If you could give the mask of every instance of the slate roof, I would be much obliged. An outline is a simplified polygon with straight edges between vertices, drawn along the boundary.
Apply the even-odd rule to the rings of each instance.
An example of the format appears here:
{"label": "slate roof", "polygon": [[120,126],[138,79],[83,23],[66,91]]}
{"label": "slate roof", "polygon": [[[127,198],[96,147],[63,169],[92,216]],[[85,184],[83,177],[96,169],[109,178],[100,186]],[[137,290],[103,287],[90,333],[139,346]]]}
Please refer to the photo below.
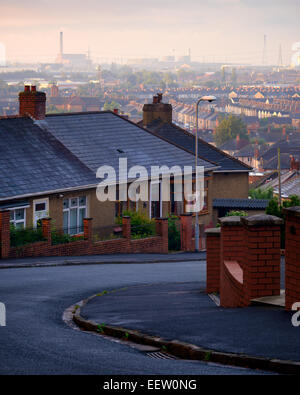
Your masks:
{"label": "slate roof", "polygon": [[[199,138],[198,141],[198,149],[199,157],[214,162],[221,167],[215,171],[250,171],[252,168],[236,159],[203,140]],[[159,120],[155,120],[146,128],[153,131],[157,135],[162,137],[188,150],[193,153],[195,152],[195,138],[192,134],[172,123],[164,123]]]}
{"label": "slate roof", "polygon": [[257,209],[265,209],[268,205],[270,200],[266,199],[228,199],[222,198],[224,199],[213,199],[213,208],[222,208],[243,209],[253,210]]}
{"label": "slate roof", "polygon": [[[141,165],[146,167],[149,172],[151,165],[156,165],[160,166],[165,165],[171,167],[174,165],[182,166],[193,166],[194,162],[194,156],[190,153],[158,137],[149,131],[141,128],[132,122],[125,119],[111,112],[85,112],[87,113],[58,114],[48,115],[45,120],[34,122],[41,127],[45,128],[83,163],[91,170],[95,173],[100,166],[105,165],[113,166],[118,174],[119,158],[126,157],[128,161],[128,169],[132,166],[137,165]],[[199,160],[199,166],[204,166],[206,170],[215,169],[217,165],[206,160]]]}
{"label": "slate roof", "polygon": [[249,141],[245,139],[242,139],[238,140],[235,138],[231,138],[233,139],[228,140],[221,145],[220,148],[221,150],[234,151],[242,149],[245,146],[249,144]]}
{"label": "slate roof", "polygon": [[[281,184],[281,193],[282,197],[286,198],[290,196],[291,195],[296,195],[300,196],[300,179],[299,172],[294,178],[290,178],[290,179]],[[274,189],[274,192],[278,194],[278,186],[277,184],[277,188]]]}
{"label": "slate roof", "polygon": [[95,184],[99,182],[93,173],[70,152],[54,137],[49,133],[36,126],[30,118],[9,118],[0,120],[0,200],[21,196],[36,194],[40,192],[62,190],[75,187],[80,187]]}
{"label": "slate roof", "polygon": [[[96,173],[99,166],[106,165],[113,166],[118,176],[119,157],[126,157],[128,161],[128,169],[134,165],[143,165],[150,171],[150,166],[154,165],[171,167],[175,165],[182,166],[194,166],[194,156],[190,153],[139,127],[135,124],[111,112],[58,114],[48,115],[44,121],[34,121],[29,118],[17,117],[0,119],[0,201],[13,199],[46,193],[96,186],[100,180],[96,178]],[[211,170],[217,167],[215,163],[199,159],[199,165],[205,166],[205,170]]]}

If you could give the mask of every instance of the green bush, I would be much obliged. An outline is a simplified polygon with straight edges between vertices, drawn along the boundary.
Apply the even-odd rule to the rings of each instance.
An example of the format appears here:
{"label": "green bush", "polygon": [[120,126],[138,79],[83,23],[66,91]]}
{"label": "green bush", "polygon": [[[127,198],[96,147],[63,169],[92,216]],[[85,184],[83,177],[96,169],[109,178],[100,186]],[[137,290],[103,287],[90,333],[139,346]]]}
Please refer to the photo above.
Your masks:
{"label": "green bush", "polygon": [[173,250],[177,251],[181,249],[181,240],[180,231],[177,226],[178,217],[171,214],[168,218],[168,246],[169,250]]}
{"label": "green bush", "polygon": [[300,200],[299,196],[295,195],[290,195],[288,199],[283,201],[281,206],[279,208],[278,203],[278,199],[276,198],[272,198],[269,203],[267,208],[266,209],[266,214],[273,215],[282,218],[284,222],[281,226],[281,248],[285,248],[285,214],[283,212],[283,208],[293,207],[296,206],[300,206]]}
{"label": "green bush", "polygon": [[250,215],[246,212],[241,210],[240,211],[236,210],[232,210],[228,212],[227,211],[226,217],[231,216],[247,216]]}
{"label": "green bush", "polygon": [[272,199],[273,197],[273,188],[269,188],[265,190],[260,189],[262,188],[259,188],[255,189],[250,189],[249,192],[249,196],[253,199]]}
{"label": "green bush", "polygon": [[42,229],[38,227],[39,228],[27,228],[23,229],[17,228],[11,224],[10,229],[10,243],[12,247],[16,247],[41,241],[44,241],[45,239],[43,236]]}
{"label": "green bush", "polygon": [[[136,239],[150,237],[155,235],[155,221],[152,219],[151,221],[144,213],[128,210],[123,211],[123,216],[129,216],[131,219],[131,235],[133,239]],[[116,221],[118,225],[119,224],[122,224],[122,217],[118,217]]]}
{"label": "green bush", "polygon": [[57,232],[56,230],[52,230],[51,233],[51,237],[52,245],[55,245],[69,243],[74,241],[83,240],[85,236],[81,235],[73,235],[73,236],[68,234]]}

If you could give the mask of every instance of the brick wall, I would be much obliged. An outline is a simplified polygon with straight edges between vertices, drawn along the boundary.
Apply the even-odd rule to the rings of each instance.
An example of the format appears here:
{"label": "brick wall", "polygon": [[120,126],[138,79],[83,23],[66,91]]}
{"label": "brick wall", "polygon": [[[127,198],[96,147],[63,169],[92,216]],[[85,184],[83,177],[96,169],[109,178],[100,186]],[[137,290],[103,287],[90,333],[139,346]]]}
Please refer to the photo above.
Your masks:
{"label": "brick wall", "polygon": [[131,253],[168,253],[168,221],[164,218],[160,218],[156,219],[156,236],[140,239],[131,240],[131,229],[129,217],[124,217],[122,230],[123,234],[123,238],[94,242],[92,240],[92,219],[88,218],[84,218],[84,239],[64,244],[54,245],[51,244],[51,218],[43,218],[42,225],[43,234],[47,241],[38,242],[18,247],[14,247],[10,248],[9,242],[10,238],[9,225],[9,211],[5,212],[0,212],[0,226],[1,258],[33,257],[38,256],[72,256],[102,254]]}
{"label": "brick wall", "polygon": [[[213,230],[207,232],[207,292],[215,292],[218,288],[218,272],[219,274],[220,305],[223,307],[231,307],[246,306],[250,304],[251,299],[263,296],[280,295],[280,227],[282,220],[276,217],[262,214],[246,217],[225,217],[220,219],[221,227],[221,235],[219,244]],[[219,266],[217,260],[218,254],[220,257]]]}
{"label": "brick wall", "polygon": [[241,218],[244,226],[245,248],[244,278],[245,288],[245,296],[247,300],[258,297],[276,295],[280,295],[280,226],[283,221],[279,218],[264,214]]}

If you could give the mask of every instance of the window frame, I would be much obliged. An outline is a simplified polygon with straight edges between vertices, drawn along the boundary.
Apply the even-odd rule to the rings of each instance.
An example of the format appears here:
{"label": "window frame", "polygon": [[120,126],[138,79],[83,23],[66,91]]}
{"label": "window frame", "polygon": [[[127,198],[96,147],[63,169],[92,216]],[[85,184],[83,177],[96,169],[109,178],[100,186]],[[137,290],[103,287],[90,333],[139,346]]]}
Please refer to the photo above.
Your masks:
{"label": "window frame", "polygon": [[[23,227],[25,230],[26,226],[26,208],[29,206],[22,206],[24,207],[19,207],[9,208],[10,214],[10,216],[13,211],[14,215],[14,219],[12,221],[10,218],[10,224],[13,224],[14,227],[17,228],[16,224],[23,223]],[[24,218],[21,220],[16,220],[15,218],[16,210],[24,210]]]}
{"label": "window frame", "polygon": [[[62,203],[63,205],[63,215],[64,217],[64,213],[68,212],[68,219],[67,232],[66,232],[63,224],[63,229],[64,233],[71,235],[79,235],[84,233],[83,224],[82,222],[82,226],[79,222],[80,218],[80,211],[81,209],[85,209],[85,214],[83,218],[87,218],[88,208],[88,200],[86,195],[83,195],[79,196],[73,196],[69,198],[64,198]],[[74,228],[70,226],[71,215],[70,214],[71,210],[73,210],[76,209],[76,229],[77,229],[76,233],[70,233],[72,228]],[[76,199],[77,199],[77,205],[72,207],[71,202],[71,200]],[[80,205],[80,199],[84,197],[85,199],[85,205]],[[64,209],[64,201],[68,200],[68,207]],[[82,228],[82,231],[80,231],[80,228]]]}

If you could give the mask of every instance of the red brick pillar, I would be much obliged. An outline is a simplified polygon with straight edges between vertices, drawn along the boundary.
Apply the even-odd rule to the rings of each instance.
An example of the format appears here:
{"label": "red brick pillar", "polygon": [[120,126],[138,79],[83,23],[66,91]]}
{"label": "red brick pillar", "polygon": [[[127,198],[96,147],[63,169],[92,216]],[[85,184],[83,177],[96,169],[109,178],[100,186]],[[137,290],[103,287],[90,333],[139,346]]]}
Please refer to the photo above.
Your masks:
{"label": "red brick pillar", "polygon": [[285,242],[285,306],[286,310],[291,310],[293,303],[300,302],[300,206],[285,209],[284,212],[286,215]]}
{"label": "red brick pillar", "polygon": [[180,217],[180,224],[181,244],[181,250],[184,251],[193,251],[196,249],[195,248],[192,237],[192,230],[193,225],[192,220],[192,214],[181,214]]}
{"label": "red brick pillar", "polygon": [[284,222],[279,218],[271,215],[261,214],[248,217],[243,217],[242,222],[244,226],[245,240],[245,244],[244,279],[244,290],[246,301],[250,302],[251,299],[264,296],[279,295],[280,291],[280,225]]}
{"label": "red brick pillar", "polygon": [[126,242],[124,253],[131,253],[131,218],[128,216],[123,216],[122,219],[122,234],[124,239],[125,237]]}
{"label": "red brick pillar", "polygon": [[244,244],[244,236],[243,229],[241,221],[241,217],[237,216],[229,216],[218,219],[221,225],[221,261],[237,261],[243,269]]}
{"label": "red brick pillar", "polygon": [[128,216],[123,216],[122,219],[122,234],[124,238],[131,239],[131,218]]}
{"label": "red brick pillar", "polygon": [[220,286],[220,256],[221,228],[210,228],[205,231],[206,235],[206,255],[207,267],[206,274],[207,272],[206,281],[206,292],[208,293],[219,292]]}
{"label": "red brick pillar", "polygon": [[236,261],[242,269],[244,265],[244,253],[243,249],[244,245],[244,238],[243,229],[241,221],[241,217],[237,216],[229,216],[218,219],[221,225],[221,235],[220,262],[220,305],[223,307],[236,307],[241,305],[243,303],[233,303],[231,296],[232,290],[228,288],[228,282],[224,261]]}
{"label": "red brick pillar", "polygon": [[47,241],[50,246],[51,244],[51,218],[42,218],[42,230],[43,236]]}
{"label": "red brick pillar", "polygon": [[0,211],[0,230],[1,250],[1,258],[5,259],[9,257],[10,251],[10,211]]}
{"label": "red brick pillar", "polygon": [[168,219],[166,218],[157,218],[155,219],[156,227],[156,234],[162,238],[162,253],[168,253]]}
{"label": "red brick pillar", "polygon": [[92,218],[84,218],[83,220],[84,236],[84,240],[86,240],[90,242],[91,244],[92,238]]}

